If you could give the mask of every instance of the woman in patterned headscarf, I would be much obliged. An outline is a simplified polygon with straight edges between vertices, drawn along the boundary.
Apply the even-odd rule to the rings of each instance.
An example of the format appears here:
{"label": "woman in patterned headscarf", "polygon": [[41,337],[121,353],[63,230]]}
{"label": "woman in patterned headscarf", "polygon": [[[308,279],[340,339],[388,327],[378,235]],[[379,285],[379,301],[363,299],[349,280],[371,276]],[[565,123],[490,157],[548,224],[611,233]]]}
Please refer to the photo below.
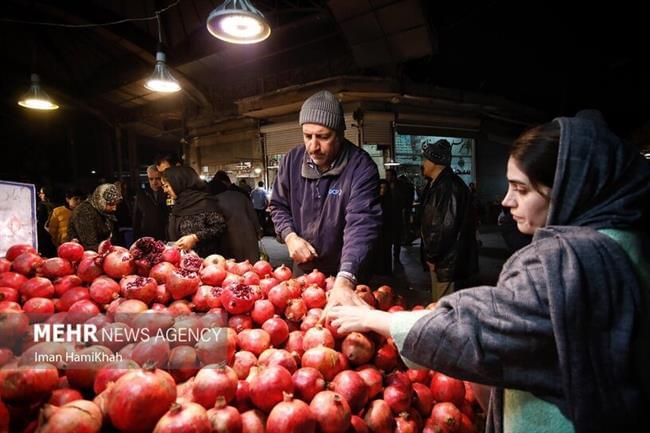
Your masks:
{"label": "woman in patterned headscarf", "polygon": [[118,204],[122,199],[121,193],[115,185],[106,183],[98,186],[90,198],[82,203],[73,210],[68,229],[68,236],[69,240],[76,239],[83,245],[85,249],[97,250],[98,244],[103,240],[110,238],[114,235],[116,218],[114,214]]}

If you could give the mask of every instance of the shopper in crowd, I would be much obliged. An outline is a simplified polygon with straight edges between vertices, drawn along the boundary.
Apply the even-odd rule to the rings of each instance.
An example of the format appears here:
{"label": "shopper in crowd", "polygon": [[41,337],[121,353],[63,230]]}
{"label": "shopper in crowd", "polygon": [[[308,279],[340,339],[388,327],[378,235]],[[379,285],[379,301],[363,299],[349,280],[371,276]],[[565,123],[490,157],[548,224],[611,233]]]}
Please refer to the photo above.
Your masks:
{"label": "shopper in crowd", "polygon": [[206,191],[205,183],[191,167],[181,166],[171,166],[162,173],[162,187],[166,194],[173,202],[169,219],[168,230],[168,239],[175,242],[176,246],[184,250],[193,250],[202,257],[221,252],[220,240],[226,229],[226,224],[215,197]]}
{"label": "shopper in crowd", "polygon": [[230,258],[234,258],[238,261],[249,260],[252,264],[260,259],[259,241],[262,236],[262,228],[259,223],[257,216],[250,199],[236,191],[228,190],[221,193],[216,196],[219,206],[224,216],[226,223],[226,232],[224,242],[224,251],[222,254]]}
{"label": "shopper in crowd", "polygon": [[478,250],[476,241],[473,208],[469,189],[462,179],[451,168],[451,144],[442,138],[434,143],[424,143],[422,150],[422,173],[429,181],[422,197],[423,212],[421,222],[421,249],[423,264],[430,271],[432,282],[432,300],[436,301],[442,297],[454,291],[458,284],[478,271]]}
{"label": "shopper in crowd", "polygon": [[129,248],[134,240],[132,221],[133,211],[133,198],[129,190],[129,186],[127,180],[119,180],[114,183],[120,192],[122,199],[118,204],[115,214],[117,221],[116,225],[117,233],[117,237],[113,240],[113,244]]}
{"label": "shopper in crowd", "polygon": [[327,274],[336,275],[336,280],[330,294],[330,301],[336,304],[359,299],[351,296],[359,274],[379,233],[381,222],[381,208],[379,203],[378,186],[379,179],[377,167],[368,154],[344,138],[345,123],[342,107],[334,95],[327,91],[321,91],[308,98],[302,106],[299,119],[303,134],[304,146],[296,146],[284,156],[275,180],[270,206],[271,214],[276,231],[282,240],[286,243],[297,273],[308,272],[316,268]]}
{"label": "shopper in crowd", "polygon": [[132,220],[135,240],[146,236],[161,240],[167,240],[167,231],[168,209],[166,205],[166,196],[162,188],[161,175],[154,164],[147,168],[147,174],[148,184],[136,194]]}
{"label": "shopper in crowd", "polygon": [[218,170],[214,176],[207,185],[209,193],[216,195],[228,190],[238,192],[242,194],[246,197],[249,198],[249,193],[239,187],[231,182],[230,178],[226,172],[222,170]]}
{"label": "shopper in crowd", "polygon": [[73,210],[68,227],[68,240],[77,240],[87,249],[96,251],[99,243],[104,240],[111,238],[112,239],[117,236],[116,227],[117,220],[114,214],[119,203],[123,199],[119,190],[114,184],[106,183],[98,186],[94,191],[90,198],[84,201]]}
{"label": "shopper in crowd", "polygon": [[391,275],[393,270],[392,253],[393,241],[394,243],[395,219],[396,213],[392,212],[393,202],[391,195],[392,194],[388,180],[383,179],[379,181],[379,188],[380,204],[382,212],[382,222],[379,235],[376,246],[373,250],[373,274],[385,276],[386,275]]}
{"label": "shopper in crowd", "polygon": [[175,153],[167,153],[169,154],[158,155],[154,160],[154,164],[157,170],[162,173],[164,171],[168,168],[174,166],[181,166],[182,162],[181,158]]}
{"label": "shopper in crowd", "polygon": [[46,227],[56,248],[68,240],[68,226],[73,211],[82,201],[84,196],[83,192],[77,189],[67,190],[65,194],[65,205],[54,208],[46,225]]}
{"label": "shopper in crowd", "polygon": [[393,225],[392,236],[393,234],[392,245],[393,262],[397,265],[401,264],[400,257],[401,247],[405,232],[405,212],[411,209],[413,197],[413,190],[410,184],[405,183],[397,177],[397,173],[395,169],[390,168],[386,170],[386,180],[389,186],[391,203],[388,209],[392,214],[391,219]]}
{"label": "shopper in crowd", "polygon": [[238,187],[244,191],[250,196],[252,189],[251,187],[246,180],[246,179],[241,178],[238,183]]}
{"label": "shopper in crowd", "polygon": [[636,149],[610,132],[597,112],[582,112],[572,118],[561,118],[523,133],[514,143],[507,166],[508,190],[502,204],[510,209],[520,231],[534,236],[532,243],[512,256],[504,266],[496,287],[479,287],[462,290],[440,299],[434,310],[393,314],[350,306],[329,309],[330,319],[339,332],[372,331],[393,337],[403,359],[411,366],[425,366],[455,377],[490,386],[487,432],[530,432],[535,431],[591,433],[637,430],[647,423],[650,353],[650,260],[647,222],[650,199],[650,168]]}
{"label": "shopper in crowd", "polygon": [[46,228],[47,223],[55,206],[52,201],[53,199],[53,189],[48,186],[42,186],[38,188],[38,202],[36,215],[37,217],[37,229],[38,249],[40,254],[45,257],[52,257],[56,255],[56,249],[52,239]]}
{"label": "shopper in crowd", "polygon": [[257,214],[259,223],[262,228],[266,227],[268,219],[267,207],[269,203],[266,190],[264,188],[264,181],[259,181],[257,187],[251,193],[251,198],[254,209]]}

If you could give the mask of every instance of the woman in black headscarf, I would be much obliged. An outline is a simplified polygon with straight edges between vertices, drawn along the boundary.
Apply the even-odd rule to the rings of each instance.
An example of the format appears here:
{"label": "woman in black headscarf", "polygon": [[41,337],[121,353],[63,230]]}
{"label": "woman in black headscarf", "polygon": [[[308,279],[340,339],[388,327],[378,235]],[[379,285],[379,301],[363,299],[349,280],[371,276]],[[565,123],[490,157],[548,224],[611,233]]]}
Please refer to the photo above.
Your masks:
{"label": "woman in black headscarf", "polygon": [[196,253],[203,257],[219,252],[220,246],[219,240],[226,229],[226,224],[215,197],[206,192],[205,184],[191,167],[181,166],[176,166],[166,169],[162,174],[162,180],[163,190],[174,203],[171,209],[168,231],[170,240],[176,240],[176,246],[185,250],[193,249]]}

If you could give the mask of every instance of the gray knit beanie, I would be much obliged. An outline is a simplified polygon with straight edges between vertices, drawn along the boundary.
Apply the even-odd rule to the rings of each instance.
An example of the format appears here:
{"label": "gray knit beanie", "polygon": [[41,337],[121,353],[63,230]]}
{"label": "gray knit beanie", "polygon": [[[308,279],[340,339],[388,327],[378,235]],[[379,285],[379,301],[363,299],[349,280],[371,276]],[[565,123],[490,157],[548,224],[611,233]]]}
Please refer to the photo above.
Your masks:
{"label": "gray knit beanie", "polygon": [[306,123],[311,123],[318,124],[337,131],[345,130],[345,122],[342,108],[336,97],[330,91],[320,91],[307,99],[303,104],[300,112],[299,123],[301,126]]}

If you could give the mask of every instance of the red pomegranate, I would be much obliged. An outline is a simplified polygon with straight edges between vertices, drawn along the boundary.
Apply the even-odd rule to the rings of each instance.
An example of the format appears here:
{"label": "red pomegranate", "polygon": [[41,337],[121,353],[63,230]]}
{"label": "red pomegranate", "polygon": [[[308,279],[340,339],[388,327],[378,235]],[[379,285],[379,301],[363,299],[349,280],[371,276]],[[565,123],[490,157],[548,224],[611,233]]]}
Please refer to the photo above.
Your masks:
{"label": "red pomegranate", "polygon": [[103,274],[103,269],[98,262],[97,258],[93,256],[84,257],[80,262],[77,268],[77,276],[84,282],[90,283],[96,278]]}
{"label": "red pomegranate", "polygon": [[12,262],[3,257],[0,257],[0,273],[7,272],[11,270],[11,268]]}
{"label": "red pomegranate", "polygon": [[297,360],[292,354],[287,351],[283,349],[278,349],[270,348],[266,350],[259,356],[258,365],[261,366],[279,365],[287,369],[291,373],[295,372],[297,368]]}
{"label": "red pomegranate", "polygon": [[249,315],[241,314],[231,316],[231,317],[228,321],[228,326],[233,329],[238,333],[246,329],[253,329],[253,322]]}
{"label": "red pomegranate", "polygon": [[212,426],[209,420],[207,411],[201,405],[191,402],[185,402],[180,404],[174,402],[170,408],[158,421],[153,430],[153,433],[181,433],[185,432],[198,433],[212,433]]}
{"label": "red pomegranate", "polygon": [[300,359],[304,353],[303,344],[303,337],[304,333],[299,330],[295,331],[291,331],[285,344],[285,349],[291,353],[295,353]]}
{"label": "red pomegranate", "polygon": [[430,387],[434,401],[439,402],[451,402],[458,407],[462,405],[465,397],[465,386],[462,380],[459,380],[445,375],[439,372],[435,372],[432,377]]}
{"label": "red pomegranate", "polygon": [[171,294],[171,295],[174,300],[179,300],[194,294],[197,290],[201,281],[197,273],[187,270],[179,269],[172,272],[167,279],[165,284],[166,288]]}
{"label": "red pomegranate", "polygon": [[283,264],[282,265],[274,270],[273,275],[276,279],[280,281],[280,282],[288,280],[292,277],[292,270]]}
{"label": "red pomegranate", "polygon": [[176,266],[180,263],[181,258],[181,254],[180,249],[174,246],[166,246],[162,253],[162,260],[170,263]]}
{"label": "red pomegranate", "polygon": [[70,275],[60,278],[56,279],[54,282],[55,296],[60,297],[68,290],[74,287],[81,286],[83,282],[77,275]]}
{"label": "red pomegranate", "polygon": [[35,254],[38,254],[37,250],[31,245],[27,244],[17,244],[10,246],[7,250],[5,254],[5,258],[10,261],[14,261],[20,254],[27,252]]}
{"label": "red pomegranate", "polygon": [[266,331],[269,335],[273,346],[278,347],[287,339],[290,331],[288,326],[286,322],[278,316],[273,317],[262,324],[262,329]]}
{"label": "red pomegranate", "polygon": [[273,273],[273,269],[271,265],[268,261],[262,260],[258,260],[253,266],[253,270],[257,273],[260,278],[265,278]]}
{"label": "red pomegranate", "polygon": [[19,273],[28,277],[34,276],[37,270],[42,264],[45,260],[37,254],[29,252],[26,252],[19,255],[11,264],[11,269],[15,272]]}
{"label": "red pomegranate", "polygon": [[221,305],[231,314],[241,314],[249,312],[253,307],[254,304],[257,299],[257,295],[255,294],[252,286],[241,284],[224,287],[220,297]]}
{"label": "red pomegranate", "polygon": [[324,288],[325,286],[325,278],[326,278],[324,274],[316,269],[313,270],[313,271],[308,274],[305,275],[305,277],[307,285],[315,285],[319,287],[320,288]]}
{"label": "red pomegranate", "polygon": [[305,302],[301,297],[296,299],[290,299],[287,304],[284,314],[287,320],[294,322],[298,322],[302,320],[305,316],[307,312],[307,307]]}
{"label": "red pomegranate", "polygon": [[181,259],[179,264],[179,268],[189,271],[199,273],[204,261],[196,254],[191,252],[189,253],[181,253]]}
{"label": "red pomegranate", "polygon": [[317,308],[324,308],[327,302],[327,300],[325,292],[322,288],[314,286],[308,286],[303,292],[301,296],[305,303],[308,309]]}
{"label": "red pomegranate", "polygon": [[126,250],[113,250],[104,258],[102,266],[104,273],[113,278],[117,279],[135,273],[135,267],[132,255]]}
{"label": "red pomegranate", "polygon": [[214,433],[228,433],[241,432],[242,428],[241,416],[238,410],[232,406],[228,406],[224,397],[221,396],[217,398],[216,406],[207,411],[207,415],[211,425],[211,431]]}
{"label": "red pomegranate", "polygon": [[337,374],[333,380],[329,385],[329,389],[343,396],[349,404],[353,413],[357,413],[362,409],[363,409],[368,401],[369,387],[357,372],[350,370],[346,370]]}
{"label": "red pomegranate", "polygon": [[14,272],[4,272],[0,274],[0,287],[10,287],[19,290],[23,284],[24,284],[29,280],[24,275]]}
{"label": "red pomegranate", "polygon": [[294,387],[294,395],[307,403],[311,402],[314,396],[326,388],[326,383],[321,373],[317,369],[310,367],[304,367],[295,371],[292,376],[292,380]]}
{"label": "red pomegranate", "polygon": [[374,342],[363,334],[356,332],[352,332],[346,336],[342,343],[341,351],[353,365],[360,365],[368,363],[372,359],[375,354],[375,346]]}
{"label": "red pomegranate", "polygon": [[429,388],[425,385],[417,382],[412,384],[413,392],[413,397],[412,406],[416,408],[422,416],[427,417],[430,415],[433,404],[433,397],[431,392]]}
{"label": "red pomegranate", "polygon": [[261,290],[264,295],[264,296],[268,297],[268,294],[271,289],[280,283],[280,281],[273,277],[269,277],[262,279],[259,284]]}
{"label": "red pomegranate", "polygon": [[257,325],[261,325],[267,320],[273,317],[275,312],[275,309],[272,303],[266,299],[259,299],[256,300],[250,313],[252,319]]}
{"label": "red pomegranate", "polygon": [[158,284],[153,278],[147,277],[143,277],[136,275],[127,275],[120,280],[120,293],[123,298],[128,299],[136,299],[150,305],[156,297],[158,289]]}
{"label": "red pomegranate", "polygon": [[330,381],[341,371],[345,368],[340,357],[338,352],[330,348],[322,346],[318,346],[308,350],[303,354],[301,363],[302,367],[313,367],[320,371],[324,375],[325,380]]}
{"label": "red pomegranate", "polygon": [[225,268],[221,266],[213,264],[204,267],[200,272],[200,277],[203,283],[208,285],[215,286],[220,286],[226,277],[227,275]]}
{"label": "red pomegranate", "polygon": [[250,381],[250,394],[251,400],[256,407],[268,413],[275,405],[284,400],[283,393],[293,393],[293,384],[291,374],[282,366],[272,366],[259,368],[258,372]]}
{"label": "red pomegranate", "polygon": [[449,402],[436,403],[431,412],[430,418],[427,419],[424,430],[426,432],[458,432],[462,421],[462,414],[454,404]]}
{"label": "red pomegranate", "polygon": [[97,370],[93,385],[94,394],[99,394],[105,390],[110,382],[115,382],[122,376],[129,372],[139,368],[139,366],[136,362],[129,359],[123,359],[125,360],[120,360],[109,363]]}
{"label": "red pomegranate", "polygon": [[233,369],[236,373],[239,379],[245,379],[249,374],[251,367],[257,365],[258,358],[251,352],[244,350],[236,352],[232,366]]}
{"label": "red pomegranate", "polygon": [[60,389],[57,389],[53,391],[47,403],[56,406],[62,406],[67,403],[73,401],[78,400],[82,400],[83,398],[82,394],[78,390],[70,388],[64,388]]}
{"label": "red pomegranate", "polygon": [[383,376],[381,372],[374,366],[370,365],[365,365],[360,367],[356,370],[369,388],[369,399],[371,399],[378,395],[383,389]]}
{"label": "red pomegranate", "polygon": [[399,361],[398,356],[398,352],[391,338],[389,338],[377,349],[374,360],[375,365],[382,370],[387,371],[391,371],[397,367]]}
{"label": "red pomegranate", "polygon": [[98,433],[102,425],[102,414],[100,409],[95,403],[85,400],[78,400],[69,402],[60,407],[46,405],[41,412],[38,423],[38,433],[54,433],[66,431]]}
{"label": "red pomegranate", "polygon": [[237,335],[237,345],[242,349],[250,352],[257,356],[259,356],[262,352],[270,347],[272,341],[271,337],[267,331],[263,329],[245,329]]}
{"label": "red pomegranate", "polygon": [[0,302],[3,301],[14,302],[14,303],[18,302],[19,298],[18,294],[18,290],[10,287],[0,287]]}
{"label": "red pomegranate", "polygon": [[309,406],[304,402],[300,400],[294,400],[291,394],[285,393],[283,402],[277,404],[271,411],[267,419],[266,428],[266,433],[314,433],[316,429],[316,420],[312,414]]}
{"label": "red pomegranate", "polygon": [[100,276],[92,282],[88,290],[90,298],[99,305],[108,304],[118,297],[120,292],[120,285],[114,280],[106,276]]}
{"label": "red pomegranate", "polygon": [[351,416],[351,410],[347,401],[339,394],[331,391],[322,391],[314,396],[309,407],[318,424],[319,430],[325,433],[345,433],[350,426]]}
{"label": "red pomegranate", "polygon": [[216,364],[212,364],[204,367],[199,370],[194,379],[193,391],[194,401],[200,404],[207,409],[214,406],[219,396],[223,396],[228,403],[234,399],[237,387],[238,377],[234,370],[230,367]]}
{"label": "red pomegranate", "polygon": [[287,284],[280,283],[271,289],[268,293],[268,299],[272,302],[275,307],[281,311],[284,311],[287,305],[288,301],[292,298],[292,294],[290,289]]}
{"label": "red pomegranate", "polygon": [[77,242],[65,242],[60,245],[57,250],[57,255],[61,258],[68,260],[71,262],[76,263],[80,261],[83,257],[84,251],[84,247]]}
{"label": "red pomegranate", "polygon": [[335,346],[335,342],[334,338],[329,330],[319,325],[307,330],[304,335],[303,340],[303,349],[306,351],[312,348],[320,346],[324,346],[333,349]]}
{"label": "red pomegranate", "polygon": [[364,419],[370,430],[374,432],[391,432],[394,428],[394,419],[389,406],[384,400],[379,399],[371,402],[365,414]]}
{"label": "red pomegranate", "polygon": [[152,267],[149,273],[149,277],[154,278],[158,284],[165,284],[170,274],[176,270],[175,266],[169,262],[165,261],[158,263]]}
{"label": "red pomegranate", "polygon": [[9,369],[5,368],[2,375],[3,379],[0,383],[0,393],[4,402],[10,404],[24,404],[37,403],[47,397],[58,385],[58,371],[56,367],[51,364],[45,363],[38,363],[36,364],[24,365],[14,368]]}
{"label": "red pomegranate", "polygon": [[265,433],[266,419],[265,414],[260,411],[256,409],[252,409],[254,410],[249,410],[241,414],[242,424],[242,432],[249,433]]}
{"label": "red pomegranate", "polygon": [[54,287],[50,280],[46,278],[40,277],[33,277],[24,283],[20,288],[20,293],[25,300],[35,297],[52,298],[54,294]]}

